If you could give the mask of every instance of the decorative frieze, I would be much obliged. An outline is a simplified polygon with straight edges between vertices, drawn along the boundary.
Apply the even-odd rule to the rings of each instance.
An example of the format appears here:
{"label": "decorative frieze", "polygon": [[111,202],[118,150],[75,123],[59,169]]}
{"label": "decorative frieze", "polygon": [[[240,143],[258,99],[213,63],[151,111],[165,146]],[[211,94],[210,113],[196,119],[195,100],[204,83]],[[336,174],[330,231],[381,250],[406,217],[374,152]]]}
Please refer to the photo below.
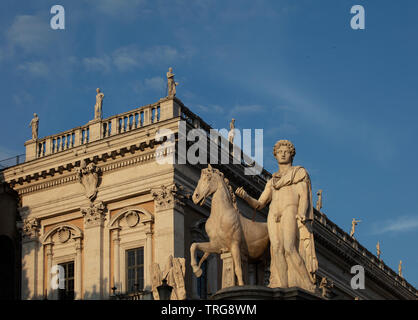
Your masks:
{"label": "decorative frieze", "polygon": [[81,213],[83,214],[84,218],[84,223],[86,227],[98,226],[102,225],[105,220],[106,220],[105,216],[105,212],[106,208],[103,202],[100,202],[102,201],[90,204],[90,206],[81,208]]}

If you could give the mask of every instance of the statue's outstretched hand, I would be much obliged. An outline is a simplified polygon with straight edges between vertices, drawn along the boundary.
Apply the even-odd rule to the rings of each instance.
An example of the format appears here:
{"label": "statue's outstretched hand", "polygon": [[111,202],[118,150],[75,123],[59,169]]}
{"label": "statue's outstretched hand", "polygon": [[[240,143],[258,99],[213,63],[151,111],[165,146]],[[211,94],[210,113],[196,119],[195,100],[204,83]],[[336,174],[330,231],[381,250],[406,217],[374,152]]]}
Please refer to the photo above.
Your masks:
{"label": "statue's outstretched hand", "polygon": [[243,188],[244,187],[240,187],[236,189],[235,194],[241,198],[245,200],[248,198],[248,194],[247,193]]}

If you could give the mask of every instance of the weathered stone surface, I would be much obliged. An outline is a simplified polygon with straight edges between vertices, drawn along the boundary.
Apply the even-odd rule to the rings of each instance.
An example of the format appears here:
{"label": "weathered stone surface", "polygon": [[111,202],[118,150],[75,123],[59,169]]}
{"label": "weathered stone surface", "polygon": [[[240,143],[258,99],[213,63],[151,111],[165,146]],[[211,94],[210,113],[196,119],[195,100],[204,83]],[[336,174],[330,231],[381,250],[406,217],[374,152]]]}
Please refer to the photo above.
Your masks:
{"label": "weathered stone surface", "polygon": [[260,286],[236,286],[232,287],[226,288],[220,290],[213,295],[210,299],[217,300],[323,300],[320,296],[307,291],[300,288],[295,287],[287,288],[271,288]]}

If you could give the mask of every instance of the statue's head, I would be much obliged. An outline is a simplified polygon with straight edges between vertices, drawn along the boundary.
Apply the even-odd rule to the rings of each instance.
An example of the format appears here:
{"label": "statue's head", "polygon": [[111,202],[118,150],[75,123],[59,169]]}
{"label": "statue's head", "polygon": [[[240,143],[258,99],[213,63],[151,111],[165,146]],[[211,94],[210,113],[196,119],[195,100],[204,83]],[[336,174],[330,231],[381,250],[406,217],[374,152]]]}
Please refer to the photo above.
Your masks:
{"label": "statue's head", "polygon": [[172,67],[169,67],[169,72],[172,72],[173,71]]}
{"label": "statue's head", "polygon": [[97,88],[96,91],[98,93],[100,93],[100,88]]}
{"label": "statue's head", "polygon": [[35,116],[33,117],[37,117],[37,114],[36,113],[32,114]]}
{"label": "statue's head", "polygon": [[278,140],[274,146],[273,153],[279,164],[293,163],[293,160],[296,153],[295,147],[294,147],[293,143],[288,140]]}
{"label": "statue's head", "polygon": [[235,122],[235,120],[236,119],[232,118],[232,122]]}
{"label": "statue's head", "polygon": [[225,178],[222,172],[208,164],[208,168],[202,169],[201,172],[201,176],[196,187],[192,197],[193,202],[202,206],[204,203],[206,198],[208,197],[216,191],[218,186],[219,178]]}

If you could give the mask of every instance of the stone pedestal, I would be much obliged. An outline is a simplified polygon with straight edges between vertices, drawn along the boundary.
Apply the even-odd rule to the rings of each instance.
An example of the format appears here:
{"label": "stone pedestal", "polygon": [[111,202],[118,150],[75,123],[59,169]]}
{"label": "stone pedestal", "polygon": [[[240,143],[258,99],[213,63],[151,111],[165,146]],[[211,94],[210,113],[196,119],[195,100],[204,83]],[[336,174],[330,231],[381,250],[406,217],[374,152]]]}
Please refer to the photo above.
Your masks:
{"label": "stone pedestal", "polygon": [[88,300],[103,299],[103,276],[104,272],[103,263],[103,239],[104,235],[105,207],[103,203],[99,202],[98,203],[92,204],[88,207],[81,208],[81,211],[84,216],[84,271],[83,279],[84,285],[84,292],[83,299]]}
{"label": "stone pedestal", "polygon": [[102,137],[102,122],[100,119],[96,119],[89,122],[89,142],[94,142],[92,141],[100,140]]}
{"label": "stone pedestal", "polygon": [[[231,287],[237,285],[237,281],[234,270],[234,265],[232,257],[232,255],[230,252],[226,252],[221,254],[222,264],[222,288],[226,288]],[[248,274],[248,264],[245,258],[243,256],[242,259],[242,266],[241,264],[243,279],[244,283],[248,283],[249,279]]]}
{"label": "stone pedestal", "polygon": [[29,161],[37,158],[37,140],[27,140],[24,145],[26,149],[25,156],[25,161]]}
{"label": "stone pedestal", "polygon": [[295,287],[289,288],[272,288],[261,286],[233,286],[235,287],[224,288],[215,293],[211,298],[213,300],[324,300],[320,296],[309,292],[303,289]]}
{"label": "stone pedestal", "polygon": [[173,118],[174,117],[176,117],[180,115],[180,107],[176,100],[174,99],[166,98],[161,100],[160,105],[160,115],[161,113],[160,121]]}

